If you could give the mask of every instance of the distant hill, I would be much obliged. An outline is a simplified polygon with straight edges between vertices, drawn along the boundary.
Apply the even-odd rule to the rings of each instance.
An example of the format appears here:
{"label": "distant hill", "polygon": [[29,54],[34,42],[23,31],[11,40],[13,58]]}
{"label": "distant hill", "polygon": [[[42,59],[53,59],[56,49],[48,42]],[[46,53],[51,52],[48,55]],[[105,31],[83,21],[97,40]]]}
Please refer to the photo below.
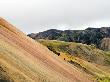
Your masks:
{"label": "distant hill", "polygon": [[[96,47],[101,49],[101,45],[102,39],[106,38],[110,38],[110,27],[103,27],[99,28],[88,28],[84,30],[66,30],[64,31],[53,29],[48,30],[43,32],[35,33],[28,34],[28,36],[29,36],[34,39],[44,39],[53,40],[57,40],[69,42],[76,42],[85,44],[89,45],[94,44]],[[110,49],[105,49],[108,50]],[[104,49],[103,47],[102,49]]]}

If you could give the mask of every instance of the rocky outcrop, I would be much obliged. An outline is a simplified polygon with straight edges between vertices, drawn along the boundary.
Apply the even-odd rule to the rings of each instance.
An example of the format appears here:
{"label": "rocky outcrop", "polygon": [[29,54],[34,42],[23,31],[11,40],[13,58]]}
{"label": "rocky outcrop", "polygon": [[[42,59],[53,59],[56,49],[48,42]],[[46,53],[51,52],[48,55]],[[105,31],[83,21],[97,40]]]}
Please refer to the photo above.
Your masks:
{"label": "rocky outcrop", "polygon": [[103,40],[102,38],[101,45],[101,49],[106,50],[108,50],[106,51],[110,50],[110,38],[104,38]]}

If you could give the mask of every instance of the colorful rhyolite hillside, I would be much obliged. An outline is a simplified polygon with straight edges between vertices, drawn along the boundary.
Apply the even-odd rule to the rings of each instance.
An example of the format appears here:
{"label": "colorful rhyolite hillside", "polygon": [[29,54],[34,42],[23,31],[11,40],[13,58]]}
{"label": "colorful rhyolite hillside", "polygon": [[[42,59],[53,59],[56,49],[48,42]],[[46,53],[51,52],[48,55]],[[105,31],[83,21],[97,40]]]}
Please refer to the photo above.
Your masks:
{"label": "colorful rhyolite hillside", "polygon": [[[54,53],[50,51],[44,46],[28,37],[23,33],[13,26],[4,20],[5,19],[0,18],[0,82],[91,82],[94,80],[90,77],[92,76],[85,73],[80,70],[75,66],[62,60],[56,55]],[[93,67],[91,64],[91,68]],[[109,73],[106,74],[109,75]]]}

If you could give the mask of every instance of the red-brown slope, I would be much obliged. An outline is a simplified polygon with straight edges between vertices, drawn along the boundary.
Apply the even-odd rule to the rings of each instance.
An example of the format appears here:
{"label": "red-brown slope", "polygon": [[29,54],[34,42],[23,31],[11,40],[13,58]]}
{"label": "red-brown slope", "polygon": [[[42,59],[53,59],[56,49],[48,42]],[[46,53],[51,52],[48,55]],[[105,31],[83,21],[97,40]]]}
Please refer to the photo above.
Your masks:
{"label": "red-brown slope", "polygon": [[[15,47],[18,51],[24,53],[22,54],[28,57],[28,54],[30,58],[28,62],[27,63],[29,62],[30,66],[31,65],[30,61],[35,61],[34,64],[35,66],[39,66],[36,61],[39,61],[41,65],[41,67],[47,68],[45,69],[44,70],[44,71],[40,69],[35,69],[42,72],[43,72],[47,71],[46,75],[46,79],[48,79],[48,82],[50,81],[51,82],[91,82],[87,77],[86,79],[86,75],[83,74],[75,68],[59,59],[51,52],[46,48],[40,44],[35,42],[31,39],[29,38],[23,33],[10,24],[4,20],[5,19],[0,18],[0,40],[2,40],[11,45]],[[38,75],[36,74],[31,75],[31,76],[26,73],[23,72],[21,67],[21,69],[17,69],[24,73],[27,77],[31,77],[29,78],[33,80],[33,81],[38,82],[35,78],[34,80],[35,75]],[[44,80],[40,82],[45,82]],[[52,78],[50,77],[47,76],[52,76]],[[35,70],[34,66],[33,69]],[[34,72],[33,70],[30,71]],[[50,74],[51,73],[53,74]],[[59,79],[61,80],[58,80]]]}
{"label": "red-brown slope", "polygon": [[101,49],[109,51],[110,49],[110,38],[104,38],[103,40],[102,38],[101,45]]}

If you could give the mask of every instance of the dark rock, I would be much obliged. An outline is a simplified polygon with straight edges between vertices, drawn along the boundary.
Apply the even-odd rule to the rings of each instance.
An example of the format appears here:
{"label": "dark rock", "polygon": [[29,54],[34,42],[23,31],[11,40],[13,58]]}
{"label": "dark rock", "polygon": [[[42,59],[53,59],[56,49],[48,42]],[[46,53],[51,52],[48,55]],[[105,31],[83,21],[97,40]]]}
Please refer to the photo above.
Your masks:
{"label": "dark rock", "polygon": [[63,31],[54,29],[52,29],[42,32],[34,34],[36,33],[34,33],[27,35],[30,37],[34,39],[42,39],[57,40],[69,42],[75,42],[91,45],[92,44],[96,44],[94,45],[98,48],[101,48],[101,42],[103,38],[110,38],[110,27],[95,28],[92,28],[90,27],[84,30],[67,30]]}

